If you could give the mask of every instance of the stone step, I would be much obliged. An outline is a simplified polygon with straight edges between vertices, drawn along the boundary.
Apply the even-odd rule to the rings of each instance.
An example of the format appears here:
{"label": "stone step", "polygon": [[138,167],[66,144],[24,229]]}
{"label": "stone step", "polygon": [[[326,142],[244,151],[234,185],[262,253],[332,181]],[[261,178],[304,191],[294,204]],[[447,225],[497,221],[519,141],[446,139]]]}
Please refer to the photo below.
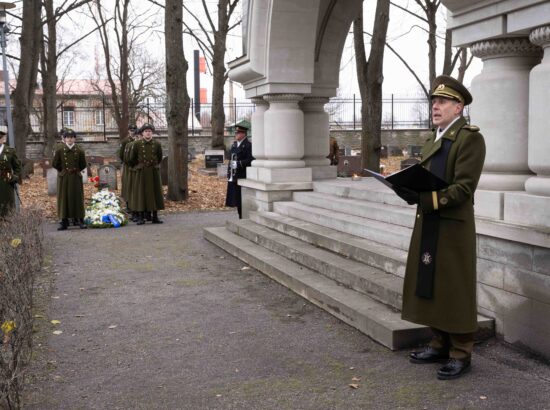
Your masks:
{"label": "stone step", "polygon": [[402,304],[402,290],[403,282],[401,278],[365,264],[336,254],[271,229],[250,220],[240,220],[235,222],[227,221],[227,229],[236,234],[284,257],[289,260],[298,263],[327,277],[348,288],[358,291],[400,311]]}
{"label": "stone step", "polygon": [[312,188],[316,192],[334,195],[345,198],[358,199],[366,201],[392,205],[412,209],[417,208],[413,205],[409,205],[399,197],[389,188],[372,178],[364,178],[359,181],[344,180],[342,179],[323,181],[315,181]]}
{"label": "stone step", "polygon": [[415,209],[412,207],[406,207],[386,204],[344,197],[318,192],[312,192],[298,191],[293,193],[293,200],[296,202],[329,210],[344,214],[357,216],[406,227],[413,228],[415,221]]}
{"label": "stone step", "polygon": [[409,246],[412,229],[358,216],[343,214],[329,210],[295,202],[275,202],[273,208],[274,212],[316,224],[322,226],[371,240],[378,243],[403,250],[407,250]]}
{"label": "stone step", "polygon": [[404,277],[407,255],[406,251],[384,245],[362,238],[309,222],[272,212],[250,212],[250,220],[284,234],[301,240],[341,255],[400,277]]}
{"label": "stone step", "polygon": [[431,333],[427,327],[414,324],[401,319],[399,312],[363,294],[339,285],[334,281],[309,269],[229,231],[224,227],[219,228],[205,228],[204,237],[230,254],[242,260],[316,305],[369,336],[383,345],[393,350],[413,346],[426,341]]}

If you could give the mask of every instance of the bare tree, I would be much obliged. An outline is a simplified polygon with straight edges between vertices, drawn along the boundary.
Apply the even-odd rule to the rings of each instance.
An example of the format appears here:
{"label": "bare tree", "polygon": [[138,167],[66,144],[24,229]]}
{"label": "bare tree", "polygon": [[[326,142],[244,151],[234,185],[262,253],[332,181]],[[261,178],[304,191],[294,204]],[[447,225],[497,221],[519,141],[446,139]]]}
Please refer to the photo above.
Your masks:
{"label": "bare tree", "polygon": [[381,135],[382,105],[383,62],[387,31],[389,20],[389,0],[377,0],[376,14],[368,61],[366,57],[363,27],[363,8],[361,7],[360,17],[353,22],[354,43],[359,86],[362,102],[361,114],[362,130],[362,167],[378,172],[380,165]]}
{"label": "bare tree", "polygon": [[45,141],[44,148],[44,156],[51,156],[57,133],[57,84],[58,78],[57,71],[58,63],[60,56],[93,32],[97,29],[77,39],[64,47],[58,51],[58,23],[63,16],[91,1],[92,0],[76,0],[69,3],[65,2],[59,7],[54,9],[54,0],[42,0],[44,6],[46,18],[44,22],[45,31],[42,44],[40,61],[43,93],[42,96],[43,116],[42,117]]}
{"label": "bare tree", "polygon": [[32,130],[29,117],[34,98],[37,78],[42,30],[41,11],[42,5],[41,1],[29,0],[23,0],[23,15],[20,42],[21,50],[20,60],[17,78],[17,85],[15,89],[13,99],[14,99],[13,114],[14,134],[17,154],[21,159],[26,159],[26,145],[27,137]]}
{"label": "bare tree", "polygon": [[185,201],[188,197],[188,169],[187,164],[188,142],[188,129],[187,125],[190,102],[187,90],[186,80],[188,64],[184,57],[183,40],[182,36],[183,4],[182,0],[166,0],[165,11],[165,35],[166,69],[167,113],[169,151],[168,162],[168,199],[176,201]]}

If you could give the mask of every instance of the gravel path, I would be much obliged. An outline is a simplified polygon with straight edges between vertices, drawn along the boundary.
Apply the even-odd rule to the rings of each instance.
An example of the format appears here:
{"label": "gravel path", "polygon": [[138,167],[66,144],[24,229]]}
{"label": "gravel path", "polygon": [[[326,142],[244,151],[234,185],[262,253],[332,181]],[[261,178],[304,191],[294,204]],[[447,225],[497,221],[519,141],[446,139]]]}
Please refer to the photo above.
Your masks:
{"label": "gravel path", "polygon": [[[118,229],[57,232],[53,224],[46,225],[45,232],[49,260],[46,272],[41,278],[36,310],[35,358],[30,368],[24,398],[25,409],[447,409],[550,409],[550,366],[492,340],[476,348],[472,373],[456,381],[438,381],[435,376],[437,365],[414,365],[407,362],[407,351],[392,352],[329,315],[203,239],[202,228],[209,226],[222,226],[226,219],[237,217],[233,211],[168,215],[163,225],[130,226]],[[61,324],[53,325],[50,320],[59,320]]]}

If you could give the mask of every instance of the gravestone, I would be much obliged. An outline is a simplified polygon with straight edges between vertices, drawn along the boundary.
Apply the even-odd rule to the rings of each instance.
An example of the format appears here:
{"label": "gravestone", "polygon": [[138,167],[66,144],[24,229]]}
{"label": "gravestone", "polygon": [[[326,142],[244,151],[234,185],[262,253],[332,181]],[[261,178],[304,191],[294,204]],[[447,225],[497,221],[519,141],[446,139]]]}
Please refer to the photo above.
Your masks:
{"label": "gravestone", "polygon": [[196,157],[196,149],[193,147],[188,147],[188,159],[191,160],[195,159]]}
{"label": "gravestone", "polygon": [[398,146],[388,146],[388,155],[391,156],[403,156],[403,150]]}
{"label": "gravestone", "polygon": [[49,167],[51,168],[48,168],[46,174],[47,182],[48,194],[49,196],[53,196],[57,194],[57,179],[58,171],[54,168]]}
{"label": "gravestone", "polygon": [[168,156],[164,156],[161,161],[160,165],[161,181],[161,182],[163,186],[167,186],[168,184]]}
{"label": "gravestone", "polygon": [[410,157],[419,157],[421,156],[421,152],[422,146],[414,145],[408,145],[407,147],[407,151]]}
{"label": "gravestone", "polygon": [[337,167],[337,172],[338,176],[346,177],[350,177],[355,174],[358,175],[362,175],[361,156],[342,156],[339,160]]}
{"label": "gravestone", "polygon": [[345,146],[344,149],[344,156],[351,156],[351,152],[352,148],[349,146]]}
{"label": "gravestone", "polygon": [[51,160],[49,159],[44,159],[40,161],[40,165],[42,169],[42,175],[45,179],[47,176],[47,171],[50,167],[51,169]]}
{"label": "gravestone", "polygon": [[224,150],[205,150],[205,168],[217,168],[217,164],[222,163],[223,163],[224,159]]}
{"label": "gravestone", "polygon": [[227,165],[223,163],[221,163],[217,165],[217,174],[218,178],[223,179],[227,179]]}
{"label": "gravestone", "polygon": [[88,183],[88,175],[92,173],[90,172],[89,172],[88,168],[85,168],[85,169],[81,171],[82,179],[82,180],[84,184]]}
{"label": "gravestone", "polygon": [[111,165],[103,165],[98,168],[99,184],[100,188],[108,187],[111,190],[117,190],[117,171],[115,166]]}
{"label": "gravestone", "polygon": [[408,159],[401,161],[401,170],[402,170],[416,164],[420,162],[420,160],[416,158],[408,158]]}

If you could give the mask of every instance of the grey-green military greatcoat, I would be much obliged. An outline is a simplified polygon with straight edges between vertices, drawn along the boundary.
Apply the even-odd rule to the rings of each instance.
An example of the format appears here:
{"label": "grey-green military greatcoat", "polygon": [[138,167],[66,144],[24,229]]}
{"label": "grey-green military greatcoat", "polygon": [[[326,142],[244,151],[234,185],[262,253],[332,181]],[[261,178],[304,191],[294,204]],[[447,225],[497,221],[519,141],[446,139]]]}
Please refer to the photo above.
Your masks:
{"label": "grey-green military greatcoat", "polygon": [[13,183],[19,182],[21,177],[21,163],[17,157],[15,149],[11,148],[4,144],[2,152],[0,154],[0,217],[5,216],[15,205],[15,193]]}
{"label": "grey-green military greatcoat", "polygon": [[[447,159],[444,177],[449,184],[448,188],[435,192],[422,192],[416,214],[416,220],[411,240],[404,284],[402,318],[409,321],[425,325],[451,333],[468,333],[477,331],[476,272],[476,238],[473,199],[483,166],[485,155],[485,145],[484,140],[477,127],[468,125],[463,117],[454,123],[438,141],[434,142],[436,133],[427,141],[422,150],[422,165],[429,169],[431,160],[441,148],[443,139],[453,141]],[[435,268],[433,298],[428,299],[416,296],[416,287],[422,235],[422,226],[424,215],[431,212],[438,212],[440,221],[435,259]]]}
{"label": "grey-green military greatcoat", "polygon": [[57,202],[58,218],[63,219],[73,218],[76,219],[83,219],[85,215],[84,202],[84,192],[81,171],[86,168],[86,160],[84,151],[75,144],[71,149],[65,143],[55,151],[51,166],[58,171],[57,186]]}
{"label": "grey-green military greatcoat", "polygon": [[148,141],[140,140],[132,143],[129,153],[129,165],[133,167],[136,172],[134,178],[131,197],[131,209],[137,212],[152,211],[156,211],[164,209],[164,203],[162,186],[160,174],[160,165],[162,158],[162,147],[160,143],[153,140]]}

